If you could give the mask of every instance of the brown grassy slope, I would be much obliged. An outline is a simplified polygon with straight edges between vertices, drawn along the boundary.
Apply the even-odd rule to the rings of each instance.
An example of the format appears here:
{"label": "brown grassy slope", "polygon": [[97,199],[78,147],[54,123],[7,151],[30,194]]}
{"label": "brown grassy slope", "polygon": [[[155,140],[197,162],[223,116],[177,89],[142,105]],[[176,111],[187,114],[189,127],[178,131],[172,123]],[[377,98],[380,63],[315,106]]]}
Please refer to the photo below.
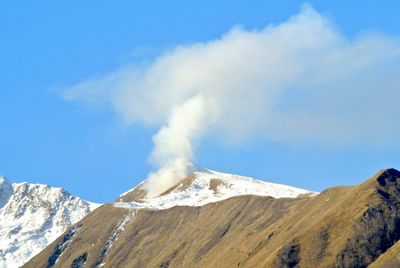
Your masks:
{"label": "brown grassy slope", "polygon": [[[68,267],[71,265],[65,266],[61,264],[66,263],[71,264],[73,260],[81,255],[81,250],[79,249],[85,249],[82,253],[87,252],[88,254],[88,263],[98,259],[104,246],[110,235],[121,218],[122,218],[129,212],[125,210],[112,207],[104,204],[75,225],[75,232],[70,240],[67,248],[59,258],[57,262],[58,267]],[[39,258],[34,258],[24,266],[27,267],[47,267],[50,256],[53,256],[56,250],[57,246],[62,244],[67,238],[68,231],[67,231],[38,255]]]}
{"label": "brown grassy slope", "polygon": [[[171,209],[160,211],[143,210],[137,211],[132,221],[119,236],[104,259],[105,267],[159,267],[163,264],[177,267],[210,266],[219,267],[237,265],[257,244],[265,235],[266,227],[292,213],[308,202],[310,198],[294,199],[275,199],[268,197],[242,196],[211,204],[201,207],[176,207]],[[82,221],[82,225],[78,230],[54,267],[70,267],[73,261],[86,252],[88,256],[85,267],[91,267],[98,262],[100,253],[107,241],[102,237],[110,237],[113,232],[108,226],[117,224],[125,214],[134,211],[106,205],[101,207]],[[56,245],[63,241],[61,237],[29,262],[25,267],[46,267],[49,258],[53,253]]]}
{"label": "brown grassy slope", "polygon": [[397,242],[397,243],[393,245],[390,249],[383,254],[379,256],[379,258],[372,263],[369,267],[374,268],[396,268],[400,267],[400,241]]}
{"label": "brown grassy slope", "polygon": [[[394,170],[385,170],[360,185],[353,187],[337,187],[326,190],[316,197],[305,197],[294,199],[275,199],[268,197],[242,196],[200,207],[177,207],[161,211],[140,210],[136,211],[114,207],[110,205],[103,206],[84,219],[67,246],[60,250],[63,253],[54,267],[70,267],[74,263],[85,263],[85,267],[94,267],[101,262],[107,267],[273,267],[365,267],[394,244],[399,239],[400,173]],[[57,251],[57,245],[62,245],[63,237],[59,239],[30,261],[25,267],[46,267],[50,257]],[[104,254],[108,239],[115,236],[116,226],[132,212],[136,213],[132,221],[118,234],[109,251]]]}
{"label": "brown grassy slope", "polygon": [[[399,197],[400,173],[394,170],[386,170],[379,173],[364,183],[355,187],[337,188],[328,189],[315,198],[285,222],[281,235],[280,241],[287,241],[280,247],[266,245],[264,249],[248,261],[249,267],[259,265],[266,267],[288,267],[298,265],[302,267],[365,267],[399,239],[399,212],[400,206]],[[267,252],[274,250],[273,254]]]}

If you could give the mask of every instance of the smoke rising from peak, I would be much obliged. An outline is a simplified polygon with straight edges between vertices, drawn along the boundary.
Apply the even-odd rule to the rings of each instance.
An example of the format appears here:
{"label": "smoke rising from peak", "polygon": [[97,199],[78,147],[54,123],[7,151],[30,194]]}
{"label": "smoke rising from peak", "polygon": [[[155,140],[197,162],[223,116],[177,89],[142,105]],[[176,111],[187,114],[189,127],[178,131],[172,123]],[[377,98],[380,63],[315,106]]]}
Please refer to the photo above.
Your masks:
{"label": "smoke rising from peak", "polygon": [[145,187],[147,190],[147,197],[155,197],[161,194],[175,185],[196,169],[192,162],[194,159],[194,144],[201,136],[206,129],[209,117],[208,112],[211,112],[206,107],[204,98],[200,95],[191,98],[179,106],[173,109],[166,125],[161,128],[153,137],[154,148],[150,156],[150,160],[157,166],[160,167],[158,171],[149,174]]}
{"label": "smoke rising from peak", "polygon": [[151,161],[158,166],[162,166],[172,160],[180,159],[190,161],[194,160],[193,149],[194,144],[206,129],[209,117],[207,113],[208,111],[203,96],[197,95],[174,109],[173,110],[168,121],[167,125],[161,128],[156,135],[153,136],[154,148],[151,154]]}
{"label": "smoke rising from peak", "polygon": [[194,161],[195,148],[205,134],[221,137],[225,140],[238,143],[255,136],[284,143],[312,142],[329,146],[338,144],[345,145],[359,144],[371,146],[399,145],[400,126],[392,124],[400,114],[396,100],[400,97],[400,43],[398,38],[375,34],[364,35],[351,39],[341,34],[327,18],[308,6],[304,6],[300,13],[277,25],[269,25],[259,30],[246,30],[236,26],[219,39],[179,46],[161,55],[146,65],[130,65],[105,76],[89,79],[64,91],[65,99],[110,105],[128,124],[138,122],[157,126],[161,129],[153,137],[154,147],[149,160],[161,169],[150,175],[149,188],[153,196],[171,187],[187,174],[186,161]]}

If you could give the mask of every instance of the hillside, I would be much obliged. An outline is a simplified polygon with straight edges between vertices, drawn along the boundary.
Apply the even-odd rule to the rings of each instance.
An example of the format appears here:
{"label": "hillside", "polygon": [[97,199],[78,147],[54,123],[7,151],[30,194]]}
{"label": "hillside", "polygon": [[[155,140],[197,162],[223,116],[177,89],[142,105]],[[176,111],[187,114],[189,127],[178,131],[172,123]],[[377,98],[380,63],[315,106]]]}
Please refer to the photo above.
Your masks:
{"label": "hillside", "polygon": [[336,187],[328,189],[319,194],[301,194],[294,198],[274,198],[270,196],[241,195],[199,206],[176,206],[168,209],[146,208],[133,206],[131,202],[104,205],[85,218],[30,261],[23,267],[199,267],[365,267],[376,260],[395,244],[400,239],[400,172],[392,168],[381,171],[363,183],[352,187]]}

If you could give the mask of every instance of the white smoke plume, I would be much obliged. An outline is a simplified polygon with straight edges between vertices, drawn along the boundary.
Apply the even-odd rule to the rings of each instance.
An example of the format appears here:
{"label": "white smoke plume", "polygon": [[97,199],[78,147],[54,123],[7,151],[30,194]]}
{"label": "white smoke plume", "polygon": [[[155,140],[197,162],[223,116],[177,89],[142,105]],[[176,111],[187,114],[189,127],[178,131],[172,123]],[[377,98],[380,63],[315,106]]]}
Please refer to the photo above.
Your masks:
{"label": "white smoke plume", "polygon": [[151,156],[151,161],[161,168],[156,172],[149,175],[147,182],[147,197],[158,196],[176,184],[194,170],[195,166],[190,161],[194,159],[193,150],[193,143],[200,137],[207,126],[208,122],[207,109],[204,98],[201,95],[197,95],[173,110],[166,126],[162,127],[157,134],[153,137],[154,147]]}
{"label": "white smoke plume", "polygon": [[256,137],[286,143],[311,142],[332,145],[367,144],[376,146],[399,145],[400,125],[393,122],[400,114],[397,102],[400,96],[400,43],[398,38],[375,33],[362,34],[354,38],[348,38],[337,29],[332,22],[309,6],[304,6],[300,13],[279,24],[271,24],[262,29],[246,30],[236,26],[219,39],[178,46],[156,58],[148,64],[134,64],[103,76],[90,79],[67,89],[64,94],[66,99],[110,105],[129,124],[136,122],[159,126],[161,130],[153,137],[154,147],[150,159],[160,169],[149,176],[148,185],[150,196],[156,196],[169,188],[185,177],[192,167],[187,165],[187,161],[193,161],[195,148],[205,134],[220,137],[231,142],[240,142],[247,138]]}

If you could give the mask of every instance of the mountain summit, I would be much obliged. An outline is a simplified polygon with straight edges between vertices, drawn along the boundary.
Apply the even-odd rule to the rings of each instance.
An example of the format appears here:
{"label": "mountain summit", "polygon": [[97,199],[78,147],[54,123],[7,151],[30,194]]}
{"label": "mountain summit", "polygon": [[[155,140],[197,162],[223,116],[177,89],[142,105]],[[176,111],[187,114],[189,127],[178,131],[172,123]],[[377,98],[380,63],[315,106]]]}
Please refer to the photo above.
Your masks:
{"label": "mountain summit", "polygon": [[33,184],[25,182],[21,183],[13,183],[5,178],[0,176],[0,268],[17,267],[22,265],[32,257],[38,253],[70,227],[88,214],[99,205],[91,203],[72,195],[63,189],[50,187],[42,184]]}
{"label": "mountain summit", "polygon": [[245,195],[268,196],[275,198],[295,198],[301,195],[314,195],[317,193],[285,185],[266,182],[248,177],[218,172],[207,169],[197,167],[192,169],[191,174],[175,185],[158,196],[147,199],[146,190],[147,179],[134,188],[119,197],[116,204],[118,206],[129,206],[133,208],[167,209],[176,206],[202,206],[206,204],[221,201],[232,197]]}

